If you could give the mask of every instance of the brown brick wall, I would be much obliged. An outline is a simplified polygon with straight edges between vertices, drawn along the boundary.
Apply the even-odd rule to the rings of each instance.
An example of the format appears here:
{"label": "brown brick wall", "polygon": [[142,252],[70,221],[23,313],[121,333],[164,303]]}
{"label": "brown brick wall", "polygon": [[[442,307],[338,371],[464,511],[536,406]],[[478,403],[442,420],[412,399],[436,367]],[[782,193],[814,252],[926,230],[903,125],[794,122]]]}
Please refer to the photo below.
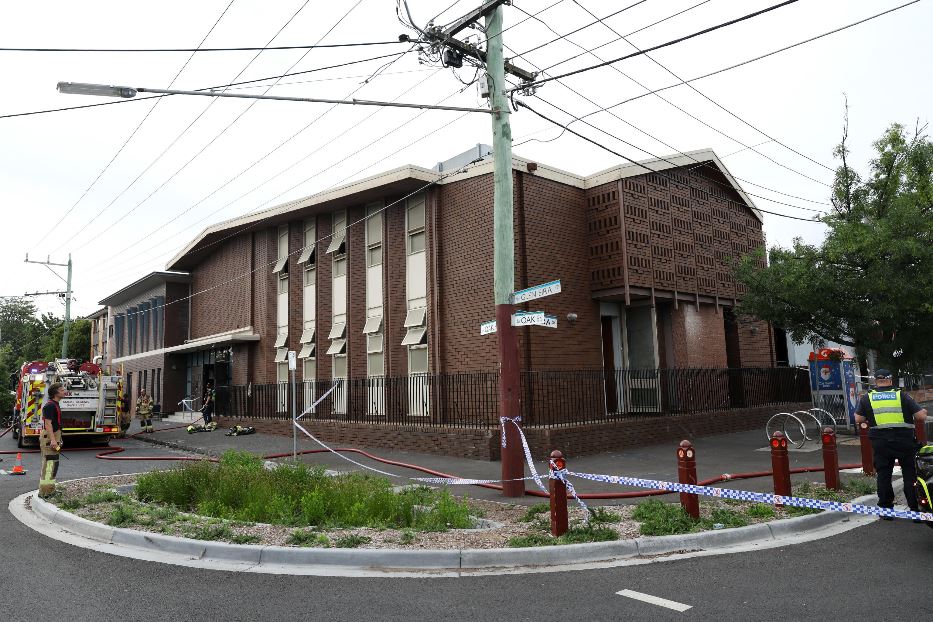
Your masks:
{"label": "brown brick wall", "polygon": [[243,301],[243,306],[248,309],[251,307],[251,323],[254,332],[260,335],[261,340],[250,345],[249,368],[253,374],[252,382],[261,383],[275,382],[274,345],[276,330],[277,277],[271,273],[277,255],[276,240],[277,232],[276,228],[264,228],[243,236],[248,239],[253,271],[250,280],[253,298],[236,298]]}
{"label": "brown brick wall", "polygon": [[165,326],[164,339],[164,346],[169,347],[182,344],[188,337],[188,323],[189,303],[187,299],[190,289],[189,284],[167,283],[165,287],[165,295],[166,305],[164,309]]}
{"label": "brown brick wall", "polygon": [[333,227],[333,221],[330,214],[322,214],[317,219],[317,239],[320,241],[316,253],[317,257],[316,324],[316,357],[317,379],[322,380],[332,379],[332,357],[325,354],[331,344],[328,338],[332,325],[332,290],[333,256],[325,253],[330,243],[330,237]]}
{"label": "brown brick wall", "polygon": [[191,300],[191,338],[194,339],[251,325],[248,307],[251,265],[250,267],[249,236],[244,234],[232,238],[216,246],[213,251],[191,271],[192,280],[191,288],[194,295]]}
{"label": "brown brick wall", "polygon": [[776,365],[773,343],[773,335],[771,326],[767,322],[739,317],[739,344],[741,352],[742,367],[772,367]]}
{"label": "brown brick wall", "polygon": [[[405,201],[387,208],[384,212],[384,250],[383,254],[384,300],[384,334],[386,375],[390,377],[407,375],[408,371],[407,354],[404,347],[400,345],[406,332],[403,326],[407,310],[407,299],[405,290],[406,252],[406,206]],[[386,197],[386,203],[390,204],[399,198]]]}
{"label": "brown brick wall", "polygon": [[672,312],[673,324],[678,328],[674,331],[675,337],[675,359],[677,367],[714,368],[727,368],[724,325],[722,313],[717,314],[715,306],[701,304],[699,308],[694,304],[681,303],[678,309]]}
{"label": "brown brick wall", "polygon": [[[347,231],[348,288],[347,307],[347,335],[348,377],[367,377],[366,336],[362,333],[366,318],[366,246],[364,221],[359,223],[349,227]],[[355,206],[347,209],[347,221],[348,225],[362,220],[365,216],[365,206]]]}

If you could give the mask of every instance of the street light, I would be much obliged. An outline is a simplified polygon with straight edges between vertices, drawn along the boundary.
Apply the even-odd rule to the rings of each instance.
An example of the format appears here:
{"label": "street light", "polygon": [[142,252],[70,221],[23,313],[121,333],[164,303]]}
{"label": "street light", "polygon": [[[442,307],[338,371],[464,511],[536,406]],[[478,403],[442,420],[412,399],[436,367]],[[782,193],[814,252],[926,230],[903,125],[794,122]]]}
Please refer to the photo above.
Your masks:
{"label": "street light", "polygon": [[486,108],[480,108],[366,100],[357,99],[345,100],[283,96],[232,93],[220,90],[207,89],[201,90],[181,90],[118,86],[68,82],[58,82],[57,89],[60,93],[69,94],[129,98],[133,98],[139,93],[150,93],[160,95],[186,95],[243,99],[285,101],[387,107],[410,108],[425,110],[438,110],[492,114],[493,110]]}
{"label": "street light", "polygon": [[67,94],[102,96],[126,98],[132,98],[136,96],[137,90],[129,87],[71,82],[58,82],[57,89],[60,93]]}

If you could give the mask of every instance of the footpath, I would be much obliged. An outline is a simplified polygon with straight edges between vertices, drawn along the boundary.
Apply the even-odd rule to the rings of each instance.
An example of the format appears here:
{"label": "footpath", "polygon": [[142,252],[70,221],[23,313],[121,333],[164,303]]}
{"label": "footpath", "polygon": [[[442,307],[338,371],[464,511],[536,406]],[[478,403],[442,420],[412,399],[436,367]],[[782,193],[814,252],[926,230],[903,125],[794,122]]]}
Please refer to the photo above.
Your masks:
{"label": "footpath", "polygon": [[[764,430],[757,430],[690,439],[695,447],[698,479],[702,480],[722,475],[766,471],[771,471],[771,458]],[[265,455],[288,453],[289,457],[276,460],[289,460],[292,449],[292,438],[259,433],[243,436],[225,436],[226,429],[190,434],[184,429],[166,429],[180,424],[165,422],[156,424],[157,433],[134,436],[141,441],[215,457],[230,449]],[[629,448],[584,457],[566,456],[569,470],[589,473],[677,481],[677,442]],[[420,453],[353,447],[378,457],[470,479],[500,479],[500,463]],[[299,456],[303,462],[337,471],[364,470],[338,455],[327,451]],[[807,443],[801,450],[790,450],[790,468],[823,466],[819,441]],[[424,477],[430,476],[418,470],[380,463],[356,452],[343,455],[365,466],[405,477]],[[839,464],[860,463],[860,451],[857,437],[840,434],[838,438]],[[731,481],[715,485],[761,492],[774,491],[771,476],[753,479]],[[579,493],[625,492],[638,489],[603,483],[577,480],[573,482]],[[457,486],[455,492],[482,499],[505,500],[499,491],[473,486]],[[823,481],[823,473],[793,474],[792,482]],[[299,433],[298,451],[323,448]],[[547,456],[533,456],[539,474],[547,474]],[[539,497],[527,496],[507,501],[529,505],[541,502]],[[598,501],[603,505],[639,502],[638,498]],[[526,483],[526,490],[536,489],[533,481]],[[676,493],[663,497],[671,501],[677,501]],[[530,475],[526,464],[525,475]]]}

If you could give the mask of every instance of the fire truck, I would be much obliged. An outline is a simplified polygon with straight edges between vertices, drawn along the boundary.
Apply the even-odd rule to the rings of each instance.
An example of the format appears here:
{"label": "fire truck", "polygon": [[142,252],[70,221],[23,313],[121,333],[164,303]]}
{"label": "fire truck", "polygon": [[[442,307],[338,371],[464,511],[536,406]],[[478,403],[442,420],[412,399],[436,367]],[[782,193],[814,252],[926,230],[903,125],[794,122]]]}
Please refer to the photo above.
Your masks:
{"label": "fire truck", "polygon": [[76,436],[106,441],[119,434],[120,428],[119,422],[123,403],[123,381],[120,375],[103,375],[100,368],[92,363],[79,364],[74,359],[57,359],[51,362],[33,361],[25,364],[21,367],[17,384],[13,434],[20,448],[30,445],[37,445],[42,428],[41,408],[48,400],[48,387],[55,382],[63,383],[65,395],[60,402],[63,437]]}

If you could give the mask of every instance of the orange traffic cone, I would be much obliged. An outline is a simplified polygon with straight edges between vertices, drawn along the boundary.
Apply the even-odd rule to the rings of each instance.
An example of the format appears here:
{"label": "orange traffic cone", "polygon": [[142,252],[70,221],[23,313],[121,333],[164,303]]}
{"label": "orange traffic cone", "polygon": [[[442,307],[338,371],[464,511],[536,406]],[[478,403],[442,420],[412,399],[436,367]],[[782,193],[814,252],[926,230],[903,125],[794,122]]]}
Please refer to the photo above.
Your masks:
{"label": "orange traffic cone", "polygon": [[19,451],[16,456],[16,463],[9,475],[25,475],[26,472],[22,465],[22,455]]}

